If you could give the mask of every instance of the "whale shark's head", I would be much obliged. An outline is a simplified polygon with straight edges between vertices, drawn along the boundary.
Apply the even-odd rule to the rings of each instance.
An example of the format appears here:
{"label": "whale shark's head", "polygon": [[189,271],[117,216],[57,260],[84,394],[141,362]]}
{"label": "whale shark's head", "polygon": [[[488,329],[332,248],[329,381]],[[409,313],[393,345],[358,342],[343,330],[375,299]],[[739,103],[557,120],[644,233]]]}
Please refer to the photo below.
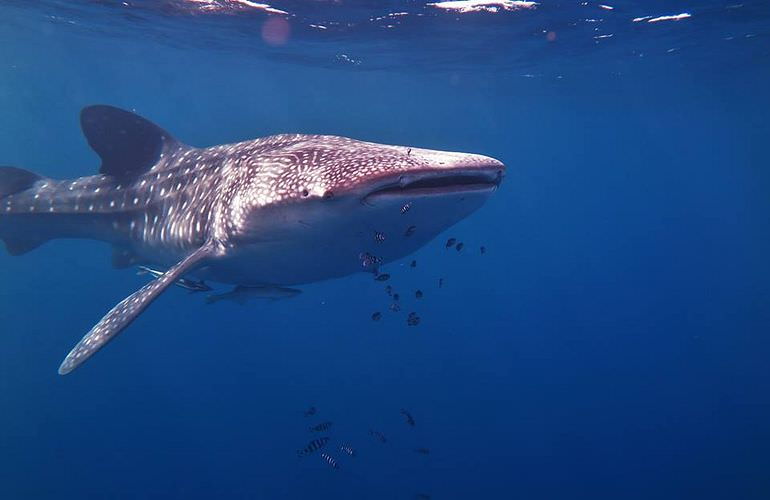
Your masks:
{"label": "whale shark's head", "polygon": [[298,283],[349,274],[372,266],[362,261],[362,256],[373,256],[385,263],[410,254],[448,228],[478,209],[499,188],[506,167],[499,161],[486,156],[371,143],[333,136],[313,136],[291,135],[262,139],[272,145],[269,150],[258,148],[251,163],[259,164],[249,182],[241,191],[237,203],[240,221],[234,238],[240,242],[284,253],[288,268],[297,269],[297,257],[307,254],[307,244],[316,248],[318,261],[298,270],[293,278],[273,281],[284,284]]}

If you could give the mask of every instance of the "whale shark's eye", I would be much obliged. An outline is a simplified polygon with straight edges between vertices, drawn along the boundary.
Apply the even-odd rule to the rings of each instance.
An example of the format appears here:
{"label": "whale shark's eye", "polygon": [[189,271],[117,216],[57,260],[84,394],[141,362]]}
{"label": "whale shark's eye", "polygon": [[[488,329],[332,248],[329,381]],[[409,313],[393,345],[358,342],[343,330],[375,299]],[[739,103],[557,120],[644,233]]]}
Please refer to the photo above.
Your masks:
{"label": "whale shark's eye", "polygon": [[307,189],[303,189],[301,192],[301,194],[304,198],[305,197],[309,196],[309,191]]}

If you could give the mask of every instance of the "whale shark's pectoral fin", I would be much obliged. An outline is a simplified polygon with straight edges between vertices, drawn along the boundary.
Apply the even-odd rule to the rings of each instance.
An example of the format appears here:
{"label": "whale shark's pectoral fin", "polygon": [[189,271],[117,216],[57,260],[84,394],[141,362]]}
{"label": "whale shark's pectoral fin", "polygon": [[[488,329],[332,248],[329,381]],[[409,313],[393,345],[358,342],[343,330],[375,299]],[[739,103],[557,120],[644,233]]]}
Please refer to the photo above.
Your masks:
{"label": "whale shark's pectoral fin", "polygon": [[90,357],[124,329],[135,319],[166,289],[212,253],[213,244],[201,247],[170,269],[157,279],[153,280],[118,304],[97,323],[80,341],[69,353],[58,369],[58,373],[62,375],[69,373]]}

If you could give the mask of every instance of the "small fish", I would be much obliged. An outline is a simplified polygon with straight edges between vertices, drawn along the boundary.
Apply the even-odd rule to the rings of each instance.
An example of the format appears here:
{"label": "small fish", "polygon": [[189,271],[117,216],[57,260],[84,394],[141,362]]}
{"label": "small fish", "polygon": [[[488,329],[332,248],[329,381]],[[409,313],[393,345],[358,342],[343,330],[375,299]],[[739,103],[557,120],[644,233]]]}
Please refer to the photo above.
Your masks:
{"label": "small fish", "polygon": [[379,265],[383,262],[381,258],[367,252],[362,252],[364,253],[359,254],[359,259],[364,270],[372,272],[377,274]]}
{"label": "small fish", "polygon": [[[180,278],[173,283],[180,287],[191,291],[192,292],[210,291],[213,289],[203,281],[198,281],[185,278]],[[137,275],[149,274],[156,279],[165,274],[163,271],[158,270],[144,266],[138,266]]]}
{"label": "small fish", "polygon": [[385,288],[386,293],[390,296],[392,296],[393,290],[392,292],[392,287],[391,285],[387,285]]}
{"label": "small fish", "polygon": [[408,237],[415,233],[416,227],[416,226],[412,225],[407,228],[405,232],[405,236]]}
{"label": "small fish", "polygon": [[392,297],[394,301],[399,301],[400,299],[400,298],[399,294],[395,293]]}
{"label": "small fish", "polygon": [[385,437],[381,432],[374,430],[370,429],[369,433],[379,441],[382,443],[387,443],[387,439]]}
{"label": "small fish", "polygon": [[420,317],[414,312],[410,312],[408,316],[407,321],[408,326],[415,326],[419,325],[420,321]]}
{"label": "small fish", "polygon": [[486,253],[486,249],[485,246],[481,246],[480,248],[480,252],[482,255]]}
{"label": "small fish", "polygon": [[443,287],[443,280],[444,282],[443,278],[439,278],[438,283],[438,287],[441,288]]}
{"label": "small fish", "polygon": [[419,299],[423,298],[423,292],[420,290],[416,290],[415,295],[416,298]]}
{"label": "small fish", "polygon": [[406,423],[411,426],[415,426],[415,421],[411,414],[405,409],[401,409],[400,412],[406,419]]}
{"label": "small fish", "polygon": [[317,411],[316,407],[312,406],[311,406],[304,412],[304,416],[307,417],[315,415],[317,412]]}
{"label": "small fish", "polygon": [[410,264],[410,267],[414,268],[418,265],[417,264],[416,260],[412,260]]}
{"label": "small fish", "polygon": [[[399,213],[404,214],[410,210],[411,206],[411,202],[408,202],[402,206]],[[414,227],[413,225],[412,227]]]}
{"label": "small fish", "polygon": [[327,454],[322,452],[320,455],[321,459],[323,460],[333,468],[335,469],[339,469],[337,462],[334,458]]}
{"label": "small fish", "polygon": [[146,266],[138,266],[136,274],[139,275],[150,274],[154,278],[158,278],[164,274],[164,272],[159,270],[154,269]]}
{"label": "small fish", "polygon": [[416,495],[416,499],[421,500],[431,500],[431,496],[427,494],[423,493],[419,493]]}
{"label": "small fish", "polygon": [[456,239],[454,238],[449,238],[446,243],[445,246],[446,248],[450,248],[455,245],[456,241]]}
{"label": "small fish", "polygon": [[401,309],[399,304],[395,302],[389,306],[389,310],[392,312],[397,312]]}
{"label": "small fish", "polygon": [[462,250],[464,246],[465,245],[461,242],[460,242],[458,243],[457,243],[456,247],[455,247],[458,252]]}
{"label": "small fish", "polygon": [[390,275],[386,273],[382,273],[384,274],[378,274],[375,278],[376,281],[380,281],[381,282],[386,281],[390,279]]}
{"label": "small fish", "polygon": [[327,421],[314,426],[309,427],[309,430],[313,432],[320,432],[329,430],[332,426],[334,422],[331,422]]}
{"label": "small fish", "polygon": [[371,315],[371,319],[374,321],[378,321],[381,319],[382,315],[378,310],[377,312],[375,312]]}
{"label": "small fish", "polygon": [[377,231],[375,231],[374,238],[375,242],[380,243],[384,242],[386,238],[384,233]]}
{"label": "small fish", "polygon": [[356,456],[356,451],[352,448],[351,447],[344,444],[339,446],[340,451],[350,456]]}
{"label": "small fish", "polygon": [[149,274],[154,278],[158,278],[164,274],[164,272],[162,271],[151,268],[144,266],[138,266],[136,275],[140,275]]}
{"label": "small fish", "polygon": [[310,441],[306,447],[300,450],[297,450],[297,453],[300,457],[308,455],[324,447],[328,442],[330,438],[328,437],[323,437]]}
{"label": "small fish", "polygon": [[300,294],[301,290],[268,285],[269,286],[249,286],[237,285],[229,292],[220,294],[210,295],[206,298],[206,304],[212,304],[224,300],[232,301],[242,305],[251,299],[267,299],[272,301],[291,298]]}
{"label": "small fish", "polygon": [[430,449],[426,448],[417,448],[413,451],[419,454],[426,455],[430,454]]}

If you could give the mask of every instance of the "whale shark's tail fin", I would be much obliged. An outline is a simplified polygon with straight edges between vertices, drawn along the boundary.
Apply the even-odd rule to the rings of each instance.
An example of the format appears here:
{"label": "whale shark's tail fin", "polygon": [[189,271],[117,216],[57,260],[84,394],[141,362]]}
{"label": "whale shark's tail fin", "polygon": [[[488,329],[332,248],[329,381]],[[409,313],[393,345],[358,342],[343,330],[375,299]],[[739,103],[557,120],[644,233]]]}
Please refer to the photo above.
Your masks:
{"label": "whale shark's tail fin", "polygon": [[32,172],[15,167],[7,166],[0,166],[0,237],[3,241],[9,253],[13,255],[21,255],[39,246],[49,239],[30,230],[12,229],[11,224],[4,224],[2,216],[10,210],[10,203],[6,204],[2,201],[8,197],[24,191],[32,187],[42,177]]}

